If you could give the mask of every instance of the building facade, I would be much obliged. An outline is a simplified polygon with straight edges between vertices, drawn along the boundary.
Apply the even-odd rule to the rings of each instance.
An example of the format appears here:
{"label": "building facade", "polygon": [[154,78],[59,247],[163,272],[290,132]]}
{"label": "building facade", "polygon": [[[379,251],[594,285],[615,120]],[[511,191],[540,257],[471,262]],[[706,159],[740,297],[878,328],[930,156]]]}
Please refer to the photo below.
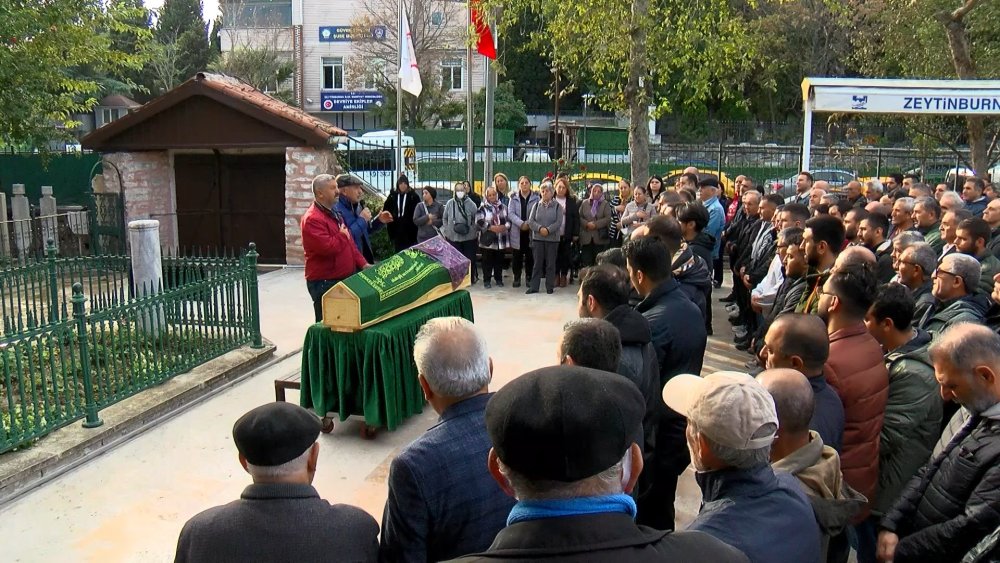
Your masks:
{"label": "building facade", "polygon": [[[398,29],[397,0],[224,0],[220,5],[223,14],[222,51],[265,46],[275,50],[296,64],[292,88],[297,103],[302,109],[351,133],[394,128],[395,122],[383,122],[369,110],[372,106],[386,103],[385,95],[395,95],[393,87],[398,66]],[[467,3],[450,0],[407,0],[406,4],[425,90],[431,80],[447,90],[447,94],[457,100],[464,100],[469,79],[475,93],[485,85],[484,58],[474,54],[471,73],[466,60],[465,38],[468,27]]]}

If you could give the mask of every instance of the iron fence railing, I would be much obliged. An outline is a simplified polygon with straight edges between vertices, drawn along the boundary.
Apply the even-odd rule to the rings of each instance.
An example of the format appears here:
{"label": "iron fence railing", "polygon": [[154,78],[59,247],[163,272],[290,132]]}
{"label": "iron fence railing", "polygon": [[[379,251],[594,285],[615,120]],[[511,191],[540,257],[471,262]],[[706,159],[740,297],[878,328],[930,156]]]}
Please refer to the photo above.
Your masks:
{"label": "iron fence railing", "polygon": [[[414,186],[432,186],[440,190],[451,190],[456,182],[469,179],[480,185],[484,180],[484,160],[489,152],[494,173],[503,173],[513,182],[523,174],[537,183],[549,173],[564,172],[571,174],[605,174],[630,179],[631,153],[626,147],[589,150],[585,147],[565,146],[559,152],[549,147],[496,145],[488,152],[482,144],[474,146],[474,178],[468,178],[466,148],[460,145],[418,145],[414,147],[415,158],[407,162],[406,172]],[[668,176],[690,166],[712,172],[723,171],[730,179],[742,174],[750,176],[759,183],[786,178],[799,171],[803,147],[796,145],[753,145],[748,143],[688,144],[665,143],[650,146],[650,174]],[[859,178],[884,177],[889,174],[913,172],[930,184],[943,181],[951,170],[968,166],[965,159],[948,150],[931,150],[842,145],[812,147],[810,168],[842,171]],[[370,185],[376,191],[385,194],[395,186],[395,163],[392,148],[376,149],[342,149],[339,156],[342,165]]]}
{"label": "iron fence railing", "polygon": [[56,308],[60,316],[48,318],[42,310],[43,324],[0,337],[0,453],[20,448],[58,428],[84,417],[87,428],[100,425],[99,410],[243,345],[262,346],[256,272],[257,254],[252,244],[249,252],[241,256],[205,258],[171,257],[164,259],[165,270],[185,272],[198,271],[200,276],[174,277],[172,286],[163,286],[154,291],[141,287],[136,295],[124,294],[100,307],[88,303],[83,282],[73,281],[70,292],[71,317],[61,316],[63,301]]}

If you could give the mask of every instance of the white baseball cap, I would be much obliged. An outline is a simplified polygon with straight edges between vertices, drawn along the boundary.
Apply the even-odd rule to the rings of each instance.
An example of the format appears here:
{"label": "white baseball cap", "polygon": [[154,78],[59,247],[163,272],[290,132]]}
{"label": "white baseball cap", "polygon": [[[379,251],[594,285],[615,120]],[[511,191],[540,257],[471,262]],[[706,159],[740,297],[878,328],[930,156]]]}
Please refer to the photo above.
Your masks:
{"label": "white baseball cap", "polygon": [[698,430],[717,444],[739,450],[749,450],[762,448],[772,444],[778,428],[778,420],[773,400],[769,392],[749,374],[722,370],[704,377],[688,374],[677,375],[667,382],[663,390],[663,399],[667,406],[694,422]]}

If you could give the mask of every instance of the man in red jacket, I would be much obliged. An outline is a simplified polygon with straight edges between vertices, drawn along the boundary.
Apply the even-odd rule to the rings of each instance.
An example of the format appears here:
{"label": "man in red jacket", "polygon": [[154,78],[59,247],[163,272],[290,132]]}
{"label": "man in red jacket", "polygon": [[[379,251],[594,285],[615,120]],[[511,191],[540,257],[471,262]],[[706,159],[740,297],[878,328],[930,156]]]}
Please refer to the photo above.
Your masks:
{"label": "man in red jacket", "polygon": [[[850,486],[870,499],[875,499],[878,476],[880,436],[888,394],[888,375],[881,347],[866,329],[864,318],[874,299],[872,289],[877,285],[872,266],[867,263],[848,263],[832,270],[830,276],[822,286],[817,313],[826,322],[830,341],[830,352],[824,373],[828,382],[836,391],[844,405],[845,421],[841,458],[844,478]],[[873,522],[865,521],[871,513],[869,503],[854,520],[858,534],[858,561],[874,561],[876,536]]]}
{"label": "man in red jacket", "polygon": [[335,177],[328,174],[322,174],[315,177],[312,184],[315,199],[301,219],[301,228],[305,262],[305,276],[309,293],[313,302],[316,323],[322,320],[322,295],[335,284],[360,270],[370,266],[357,248],[343,219],[334,207],[339,197],[339,191]]}

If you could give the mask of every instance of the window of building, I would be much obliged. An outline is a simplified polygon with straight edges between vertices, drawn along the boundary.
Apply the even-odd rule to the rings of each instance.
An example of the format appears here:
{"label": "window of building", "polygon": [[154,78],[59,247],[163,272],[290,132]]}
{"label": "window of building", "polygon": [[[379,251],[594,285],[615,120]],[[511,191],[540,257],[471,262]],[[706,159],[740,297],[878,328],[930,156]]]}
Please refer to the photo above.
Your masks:
{"label": "window of building", "polygon": [[343,57],[324,57],[322,60],[322,81],[321,88],[325,90],[336,89],[344,89],[344,66]]}
{"label": "window of building", "polygon": [[292,0],[224,0],[221,5],[225,27],[232,28],[262,28],[285,27],[291,26]]}
{"label": "window of building", "polygon": [[461,60],[455,59],[450,59],[442,62],[442,87],[449,90],[461,90],[463,87],[463,66]]}
{"label": "window of building", "polygon": [[439,28],[443,26],[445,18],[443,12],[436,11],[431,14],[431,24],[435,27]]}

